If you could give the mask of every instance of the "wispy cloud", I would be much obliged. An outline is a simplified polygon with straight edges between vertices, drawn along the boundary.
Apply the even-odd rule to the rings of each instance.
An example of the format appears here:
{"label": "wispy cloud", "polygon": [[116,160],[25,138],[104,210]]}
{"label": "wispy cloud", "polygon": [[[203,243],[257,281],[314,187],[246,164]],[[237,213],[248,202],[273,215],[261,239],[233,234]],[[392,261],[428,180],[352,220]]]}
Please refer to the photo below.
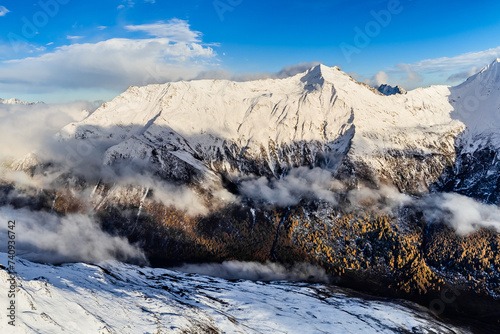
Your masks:
{"label": "wispy cloud", "polygon": [[2,6],[0,6],[0,17],[2,17],[6,15],[6,14],[10,12],[6,7]]}
{"label": "wispy cloud", "polygon": [[500,56],[500,46],[483,51],[466,53],[453,57],[444,57],[433,59],[426,59],[409,65],[414,71],[427,73],[442,72],[451,72],[480,65],[487,65]]}
{"label": "wispy cloud", "polygon": [[384,71],[380,71],[370,78],[359,78],[357,79],[374,86],[384,83],[395,84],[399,85],[407,89],[411,89],[422,86],[429,82],[436,81],[436,75],[440,78],[443,83],[457,84],[476,73],[483,67],[489,64],[495,59],[500,57],[500,45],[499,47],[477,52],[464,53],[453,57],[443,57],[432,59],[426,59],[410,64],[400,63]]}
{"label": "wispy cloud", "polygon": [[166,38],[174,42],[199,42],[200,40],[201,33],[196,31],[192,31],[187,21],[182,20],[178,19],[172,19],[167,22],[161,21],[152,24],[134,25],[128,25],[125,27],[128,31],[135,32],[145,32],[150,36]]}
{"label": "wispy cloud", "polygon": [[292,281],[307,281],[329,283],[329,278],[324,269],[307,263],[297,263],[288,268],[280,264],[268,262],[264,264],[255,262],[226,261],[220,264],[215,263],[193,264],[187,264],[173,269],[184,272],[213,276],[228,279],[241,279],[267,281],[285,280]]}
{"label": "wispy cloud", "polygon": [[[135,2],[132,0],[123,0],[121,4],[116,8],[120,9],[127,8],[132,8],[135,6]],[[156,4],[156,0],[142,0],[146,3]]]}
{"label": "wispy cloud", "polygon": [[131,8],[135,5],[135,2],[132,0],[123,0],[121,4],[116,8],[121,9],[122,9],[126,7]]}
{"label": "wispy cloud", "polygon": [[233,73],[229,71],[222,69],[218,69],[200,72],[196,79],[230,80],[237,81],[247,81],[265,79],[271,78],[274,79],[279,79],[288,77],[293,76],[297,74],[302,73],[315,66],[321,63],[319,62],[313,61],[311,62],[304,62],[292,65],[285,66],[279,71],[274,73],[262,72],[253,72],[238,74]]}
{"label": "wispy cloud", "polygon": [[65,37],[69,40],[76,40],[81,39],[84,37],[82,36],[78,36],[68,35]]}

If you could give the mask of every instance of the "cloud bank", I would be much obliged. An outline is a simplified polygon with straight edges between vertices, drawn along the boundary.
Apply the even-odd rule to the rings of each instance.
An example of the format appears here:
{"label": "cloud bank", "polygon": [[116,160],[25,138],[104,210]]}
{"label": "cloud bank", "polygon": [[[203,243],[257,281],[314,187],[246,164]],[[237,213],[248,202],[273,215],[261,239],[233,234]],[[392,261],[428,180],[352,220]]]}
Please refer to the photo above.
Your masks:
{"label": "cloud bank", "polygon": [[[201,42],[201,32],[191,30],[187,21],[175,19],[166,22],[162,21],[153,24],[137,25],[129,25],[124,28],[132,33],[145,34],[154,37],[150,38],[113,38],[94,43],[77,43],[61,46],[37,56],[0,62],[0,89],[5,92],[30,93],[47,93],[60,89],[64,90],[101,89],[121,92],[131,85],[142,85],[195,78],[199,73],[218,63],[217,55],[213,48]],[[73,41],[80,40],[79,36],[67,36]]]}
{"label": "cloud bank", "polygon": [[54,141],[54,135],[64,126],[69,123],[83,119],[87,114],[95,109],[95,106],[87,102],[75,102],[67,104],[56,104],[50,105],[42,103],[32,104],[4,104],[0,103],[0,141],[2,145],[0,152],[0,161],[13,160],[19,159],[34,151],[43,151],[48,142]]}
{"label": "cloud bank", "polygon": [[0,75],[0,87],[9,85],[21,91],[49,90],[57,87],[69,89],[93,88],[97,87],[121,91],[132,85],[143,85],[195,77],[204,67],[204,62],[214,58],[216,53],[212,49],[193,42],[172,42],[167,38],[141,39],[132,39],[116,38],[94,44],[88,43],[67,45],[57,48],[54,52],[35,57],[4,62],[0,67],[2,71]]}

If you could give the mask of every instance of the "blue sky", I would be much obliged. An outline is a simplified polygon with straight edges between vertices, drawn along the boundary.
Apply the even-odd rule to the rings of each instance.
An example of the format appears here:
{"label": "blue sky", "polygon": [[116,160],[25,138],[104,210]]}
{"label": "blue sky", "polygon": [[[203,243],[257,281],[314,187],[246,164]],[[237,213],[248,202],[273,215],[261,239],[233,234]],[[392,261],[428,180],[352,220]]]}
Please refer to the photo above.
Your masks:
{"label": "blue sky", "polygon": [[0,98],[15,97],[32,101],[65,102],[77,99],[96,100],[109,100],[131,85],[166,82],[172,80],[202,78],[230,78],[239,80],[272,76],[288,65],[286,73],[296,73],[316,61],[331,66],[337,65],[357,79],[373,85],[382,83],[399,84],[408,89],[433,84],[457,84],[500,55],[500,2],[492,0],[476,1],[383,0],[363,1],[333,0],[286,1],[232,0],[177,1],[155,0],[108,0],[104,1],[44,0],[29,2],[0,1]]}

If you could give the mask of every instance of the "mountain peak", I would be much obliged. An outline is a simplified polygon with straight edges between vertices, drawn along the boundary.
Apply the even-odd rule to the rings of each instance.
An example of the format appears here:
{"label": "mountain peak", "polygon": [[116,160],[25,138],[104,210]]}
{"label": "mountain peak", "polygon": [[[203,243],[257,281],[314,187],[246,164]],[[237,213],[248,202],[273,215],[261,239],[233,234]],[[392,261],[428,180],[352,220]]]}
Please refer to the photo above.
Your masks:
{"label": "mountain peak", "polygon": [[300,80],[308,85],[322,85],[324,82],[324,75],[325,71],[324,67],[326,66],[320,64],[308,69]]}
{"label": "mountain peak", "polygon": [[495,87],[500,86],[500,58],[497,58],[490,63],[490,64],[485,66],[477,73],[468,78],[465,82],[457,86],[457,88],[462,88],[470,85],[474,83],[480,85],[484,87]]}
{"label": "mountain peak", "polygon": [[487,70],[492,70],[494,68],[498,67],[500,63],[500,58],[496,58],[496,59],[492,61],[489,65],[485,66],[481,71],[482,72],[489,71]]}
{"label": "mountain peak", "polygon": [[317,85],[317,84],[321,85],[325,82],[338,83],[340,78],[345,77],[350,77],[342,71],[338,66],[331,67],[321,64],[320,64],[311,68],[304,73],[301,81],[309,85]]}

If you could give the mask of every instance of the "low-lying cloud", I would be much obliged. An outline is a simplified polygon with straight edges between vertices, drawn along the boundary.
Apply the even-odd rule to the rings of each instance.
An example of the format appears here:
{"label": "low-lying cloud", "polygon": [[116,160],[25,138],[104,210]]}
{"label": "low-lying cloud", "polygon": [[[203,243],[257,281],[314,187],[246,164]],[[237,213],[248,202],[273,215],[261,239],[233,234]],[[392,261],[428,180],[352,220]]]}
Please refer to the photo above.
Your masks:
{"label": "low-lying cloud", "polygon": [[253,180],[248,180],[241,182],[240,189],[241,194],[255,201],[284,207],[297,204],[303,199],[307,199],[312,200],[316,199],[325,201],[333,204],[337,203],[333,190],[337,184],[329,171],[318,167],[310,169],[309,167],[299,167],[293,169],[285,176],[281,179],[275,179],[269,180],[265,177],[261,177]]}
{"label": "low-lying cloud", "polygon": [[0,141],[2,144],[2,148],[0,152],[0,160],[4,161],[7,159],[14,160],[22,158],[28,154],[35,151],[43,151],[47,143],[55,140],[55,134],[65,125],[71,122],[83,119],[87,114],[95,109],[95,106],[87,102],[76,102],[65,104],[46,104],[42,103],[30,104],[6,104],[0,103]]}
{"label": "low-lying cloud", "polygon": [[180,267],[172,268],[178,271],[218,277],[226,279],[243,279],[257,281],[302,281],[324,283],[329,283],[329,278],[324,269],[307,263],[297,263],[290,267],[286,267],[277,263],[268,262],[264,263],[254,262],[226,261],[222,263],[192,264],[186,264]]}
{"label": "low-lying cloud", "polygon": [[243,198],[247,198],[261,205],[273,205],[284,207],[296,205],[302,200],[319,200],[327,202],[334,206],[339,206],[348,211],[370,211],[378,214],[397,215],[398,210],[405,207],[411,207],[423,213],[426,223],[444,223],[455,229],[458,234],[463,235],[476,231],[482,227],[493,228],[500,233],[500,208],[495,205],[484,204],[473,199],[456,193],[433,193],[417,197],[409,196],[398,191],[395,187],[388,185],[381,185],[377,188],[372,188],[360,186],[353,189],[348,189],[341,182],[334,180],[330,172],[319,168],[300,167],[293,169],[281,179],[275,179],[269,180],[264,177],[241,182],[240,191]]}
{"label": "low-lying cloud", "polygon": [[0,251],[7,252],[8,239],[7,226],[7,221],[15,221],[16,251],[18,255],[31,261],[52,263],[77,262],[84,262],[97,263],[101,261],[113,259],[141,264],[147,264],[146,258],[141,250],[122,237],[112,236],[102,231],[99,225],[90,216],[74,214],[61,217],[47,212],[35,212],[24,209],[18,210],[5,206],[0,208],[0,220],[4,223],[0,224]]}
{"label": "low-lying cloud", "polygon": [[[150,176],[146,175],[131,174],[115,180],[116,184],[120,187],[130,186],[143,189],[144,195],[150,195],[153,200],[162,204],[168,207],[173,207],[191,216],[203,215],[208,213],[208,210],[201,198],[201,196],[191,188],[185,185],[177,185],[156,179]],[[125,192],[127,189],[123,188]]]}
{"label": "low-lying cloud", "polygon": [[464,235],[475,231],[482,227],[493,228],[500,233],[500,210],[498,206],[494,205],[484,204],[468,197],[454,193],[439,193],[429,195],[418,201],[418,205],[421,205],[425,218],[428,223],[445,223],[454,228],[458,234]]}

